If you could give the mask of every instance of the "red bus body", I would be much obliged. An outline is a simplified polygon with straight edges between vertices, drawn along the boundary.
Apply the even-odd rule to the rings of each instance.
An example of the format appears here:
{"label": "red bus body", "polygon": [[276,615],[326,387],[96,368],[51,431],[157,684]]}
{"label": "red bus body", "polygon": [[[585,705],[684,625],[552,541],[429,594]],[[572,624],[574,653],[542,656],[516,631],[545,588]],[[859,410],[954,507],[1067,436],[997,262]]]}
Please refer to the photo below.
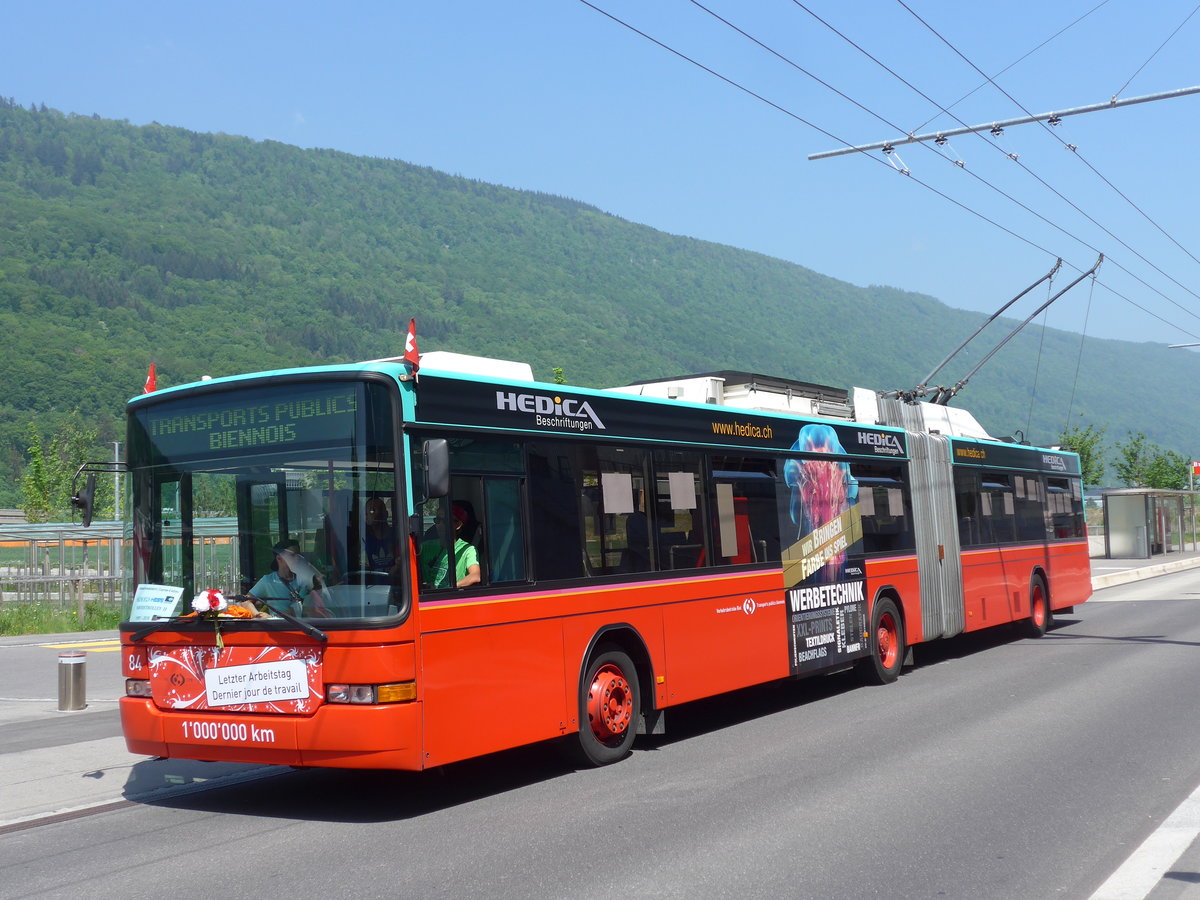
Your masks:
{"label": "red bus body", "polygon": [[[145,755],[280,765],[419,770],[535,742],[592,734],[590,691],[605,689],[618,733],[599,730],[601,763],[627,749],[626,732],[661,730],[664,711],[680,704],[769,681],[856,666],[894,679],[903,659],[879,667],[884,642],[900,640],[900,648],[1038,616],[1079,605],[1091,594],[1077,458],[973,437],[944,441],[943,491],[921,482],[909,452],[918,439],[912,427],[851,425],[892,455],[876,460],[844,450],[753,443],[819,418],[693,407],[687,413],[758,437],[691,444],[674,432],[672,403],[544,385],[423,372],[415,385],[403,365],[380,363],[338,375],[375,378],[381,411],[391,404],[398,444],[394,485],[378,491],[394,503],[400,548],[387,612],[304,620],[318,629],[315,635],[278,619],[167,621],[141,612],[122,625],[123,663],[130,693],[119,704],[129,751]],[[171,583],[169,515],[181,518],[183,590],[206,588],[196,534],[201,528],[199,480],[233,465],[218,458],[181,477],[188,428],[212,446],[234,438],[214,438],[192,419],[172,412],[173,434],[145,453],[145,474],[131,461],[133,485],[148,515],[130,566],[136,587]],[[459,443],[450,468],[458,493],[474,497],[490,516],[480,556],[485,582],[467,589],[422,588],[417,543],[425,539],[417,450],[443,435]],[[270,457],[286,477],[261,482],[263,466],[236,470],[238,544],[243,584],[264,572],[268,558],[248,522],[270,537],[301,522],[298,484],[325,503],[310,530],[312,556],[322,556],[341,506],[333,462],[299,475],[301,460]],[[794,523],[800,488],[785,485],[807,462],[835,459],[844,471],[842,524],[798,527],[798,539],[762,537],[772,504],[785,532]],[[475,417],[467,400],[496,393],[498,416],[520,409],[524,397],[554,396],[563,427],[577,428],[582,410],[606,428],[583,435],[499,427],[491,414]],[[286,396],[297,373],[273,376],[179,390],[174,396],[214,404],[207,421],[238,420],[239,386]],[[564,530],[521,520],[520,549],[509,549],[518,519],[557,503],[581,521],[579,537],[562,537],[584,560],[558,558],[535,546]],[[596,470],[579,467],[577,497],[554,496],[560,482],[537,483],[537,466],[569,452],[586,459],[598,447]],[[655,526],[647,569],[625,572],[641,507],[616,495],[631,483]],[[153,399],[137,398],[137,448],[156,427]],[[277,415],[337,415],[337,401],[324,401]],[[939,585],[921,573],[943,567],[956,559],[962,574]],[[1014,539],[985,542],[973,534],[982,526],[1013,528]],[[927,500],[945,508],[937,528],[916,522]],[[476,449],[499,442],[504,458],[493,473]],[[614,649],[623,656],[592,679],[591,664]],[[609,443],[638,458],[604,462]],[[617,426],[626,408],[651,426]],[[577,572],[542,579],[540,567],[559,565]],[[167,506],[177,483],[197,497]],[[359,685],[368,702],[333,702]],[[877,538],[900,519],[909,531]],[[1039,514],[1044,518],[1043,538],[1031,539]],[[969,459],[978,472],[959,465],[952,452]],[[336,569],[336,547],[322,561]],[[280,521],[264,527],[265,508]]]}

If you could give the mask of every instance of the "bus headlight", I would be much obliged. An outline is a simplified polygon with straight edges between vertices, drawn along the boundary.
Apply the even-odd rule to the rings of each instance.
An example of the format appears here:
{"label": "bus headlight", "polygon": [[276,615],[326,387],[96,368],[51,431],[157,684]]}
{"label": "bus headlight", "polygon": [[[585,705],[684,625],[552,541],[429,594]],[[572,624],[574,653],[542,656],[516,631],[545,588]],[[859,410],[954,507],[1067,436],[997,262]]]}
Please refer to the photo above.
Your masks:
{"label": "bus headlight", "polygon": [[152,693],[150,681],[146,679],[142,679],[128,678],[125,685],[126,689],[126,695],[131,697],[148,698],[152,698]]}
{"label": "bus headlight", "polygon": [[328,684],[326,698],[328,703],[355,704],[372,704],[376,702],[374,685]]}
{"label": "bus headlight", "polygon": [[341,704],[367,704],[408,702],[416,699],[416,687],[414,682],[405,682],[379,685],[366,685],[331,683],[326,686],[326,702]]}

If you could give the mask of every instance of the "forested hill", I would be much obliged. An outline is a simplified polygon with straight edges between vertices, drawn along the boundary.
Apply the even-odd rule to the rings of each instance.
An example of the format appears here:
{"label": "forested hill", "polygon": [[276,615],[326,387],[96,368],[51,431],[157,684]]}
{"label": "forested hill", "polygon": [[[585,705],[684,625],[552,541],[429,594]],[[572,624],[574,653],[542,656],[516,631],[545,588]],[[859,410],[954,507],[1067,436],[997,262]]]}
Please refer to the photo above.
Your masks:
{"label": "forested hill", "polygon": [[[932,298],[885,287],[860,288],[763,255],[654,231],[562,197],[507,189],[399,162],[155,125],[141,126],[0,101],[0,319],[8,350],[0,358],[1,506],[13,505],[30,420],[46,434],[73,409],[100,426],[101,441],[119,439],[121,405],[141,388],[150,361],[156,362],[160,385],[279,366],[370,358],[401,353],[405,325],[415,316],[422,351],[443,349],[529,361],[540,379],[560,365],[571,384],[605,386],[661,376],[730,368],[843,386],[910,387],[981,321],[981,315],[951,309]],[[1088,340],[1081,356],[1079,335],[1030,328],[976,375],[962,399],[996,434],[1025,429],[1032,440],[1053,441],[1065,423],[1073,391],[1073,423],[1106,426],[1110,440],[1141,429],[1157,444],[1186,453],[1200,409],[1195,394],[1161,390],[1161,384],[1195,383],[1200,367],[1195,357],[1145,344]],[[952,365],[947,380],[960,378],[989,347],[985,344]],[[997,340],[1009,328],[994,323]]]}

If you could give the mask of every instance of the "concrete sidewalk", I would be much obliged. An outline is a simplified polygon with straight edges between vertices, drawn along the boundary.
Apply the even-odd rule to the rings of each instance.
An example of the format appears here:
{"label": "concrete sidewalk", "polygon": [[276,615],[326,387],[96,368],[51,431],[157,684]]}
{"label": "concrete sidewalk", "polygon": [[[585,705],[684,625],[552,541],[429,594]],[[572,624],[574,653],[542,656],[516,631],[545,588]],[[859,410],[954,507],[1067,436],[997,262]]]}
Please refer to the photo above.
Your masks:
{"label": "concrete sidewalk", "polygon": [[73,814],[96,807],[119,806],[235,782],[280,773],[284,768],[148,758],[130,755],[121,736],[4,754],[0,759],[4,769],[0,781],[0,834],[55,816]]}
{"label": "concrete sidewalk", "polygon": [[[148,758],[129,754],[120,733],[116,698],[124,691],[116,653],[97,665],[104,669],[94,691],[90,690],[84,711],[59,712],[57,697],[0,698],[0,723],[5,737],[0,741],[0,833],[25,827],[48,816],[68,815],[92,808],[151,800],[288,771],[283,767]],[[1200,551],[1172,555],[1164,561],[1092,559],[1094,590],[1200,566]],[[49,653],[73,643],[117,642],[117,632],[0,639],[0,646],[43,647]]]}
{"label": "concrete sidewalk", "polygon": [[[120,665],[118,632],[106,632],[0,638],[0,660],[7,663],[0,702],[0,835],[58,815],[73,815],[87,809],[141,802],[282,772],[287,768],[150,758],[129,753],[120,731],[118,699],[125,687]],[[61,711],[54,676],[44,679],[45,666],[54,666],[61,650],[87,650],[87,689],[84,709]]]}

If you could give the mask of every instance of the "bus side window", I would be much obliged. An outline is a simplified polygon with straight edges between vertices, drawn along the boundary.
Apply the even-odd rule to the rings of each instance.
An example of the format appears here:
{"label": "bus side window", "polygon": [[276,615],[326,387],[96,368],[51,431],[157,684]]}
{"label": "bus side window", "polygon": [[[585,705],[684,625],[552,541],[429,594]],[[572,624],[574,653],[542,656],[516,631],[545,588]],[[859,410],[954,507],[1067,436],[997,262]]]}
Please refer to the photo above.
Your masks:
{"label": "bus side window", "polygon": [[978,478],[973,470],[957,469],[954,473],[955,495],[956,508],[959,526],[960,544],[964,547],[976,546],[982,543]]}
{"label": "bus side window", "polygon": [[521,513],[521,482],[514,478],[489,478],[484,478],[484,524],[477,547],[485,561],[487,579],[492,583],[506,583],[526,580],[525,561],[525,533]]}
{"label": "bus side window", "polygon": [[659,568],[666,570],[694,568],[703,564],[707,543],[704,508],[704,493],[700,487],[702,461],[699,454],[676,451],[656,451],[654,455],[654,491],[652,499],[657,526],[655,537]]}
{"label": "bus side window", "polygon": [[1041,481],[1037,477],[1014,476],[1016,499],[1016,523],[1018,540],[1032,540],[1043,541],[1047,539],[1046,521]]}
{"label": "bus side window", "polygon": [[713,456],[712,512],[714,552],[709,560],[708,565],[729,565],[780,560],[779,510],[774,459]]}
{"label": "bus side window", "polygon": [[[554,518],[546,516],[547,506],[539,503],[536,489],[531,492],[533,513],[532,521],[527,519],[524,506],[525,486],[531,484],[545,486],[554,483],[552,478],[527,477],[525,446],[522,442],[505,438],[450,437],[449,441],[451,478],[448,510],[459,510],[464,518],[456,535],[472,547],[479,566],[479,586],[529,580],[527,549],[530,531],[552,541]],[[531,451],[529,464],[539,475],[547,472],[546,459]],[[551,518],[552,525],[547,528],[546,519]],[[547,544],[549,553],[555,547]]]}
{"label": "bus side window", "polygon": [[1015,497],[1009,474],[988,472],[983,474],[980,497],[983,530],[982,537],[985,544],[1001,544],[1013,542],[1015,538]]}
{"label": "bus side window", "polygon": [[607,572],[632,573],[650,571],[650,528],[641,476],[631,472],[600,471],[599,475],[602,512],[600,539],[601,552],[599,566]]}
{"label": "bus side window", "polygon": [[882,553],[912,550],[915,546],[908,487],[904,480],[904,470],[898,466],[853,463],[851,467],[852,474],[858,483],[857,504],[861,520],[863,540],[862,550],[866,553]]}
{"label": "bus side window", "polygon": [[1083,537],[1085,533],[1083,521],[1082,489],[1080,480],[1055,477],[1048,477],[1046,481],[1047,499],[1044,507],[1047,531],[1051,538],[1056,540]]}
{"label": "bus side window", "polygon": [[654,525],[654,510],[647,508],[647,452],[635,447],[585,446],[577,448],[580,501],[587,515],[581,518],[583,529],[583,550],[590,574],[619,574],[649,571],[652,567],[650,535]]}
{"label": "bus side window", "polygon": [[581,508],[571,450],[568,446],[548,442],[529,445],[528,460],[531,555],[533,566],[532,577],[537,580],[579,578],[584,576],[584,561],[580,551],[581,533]]}

